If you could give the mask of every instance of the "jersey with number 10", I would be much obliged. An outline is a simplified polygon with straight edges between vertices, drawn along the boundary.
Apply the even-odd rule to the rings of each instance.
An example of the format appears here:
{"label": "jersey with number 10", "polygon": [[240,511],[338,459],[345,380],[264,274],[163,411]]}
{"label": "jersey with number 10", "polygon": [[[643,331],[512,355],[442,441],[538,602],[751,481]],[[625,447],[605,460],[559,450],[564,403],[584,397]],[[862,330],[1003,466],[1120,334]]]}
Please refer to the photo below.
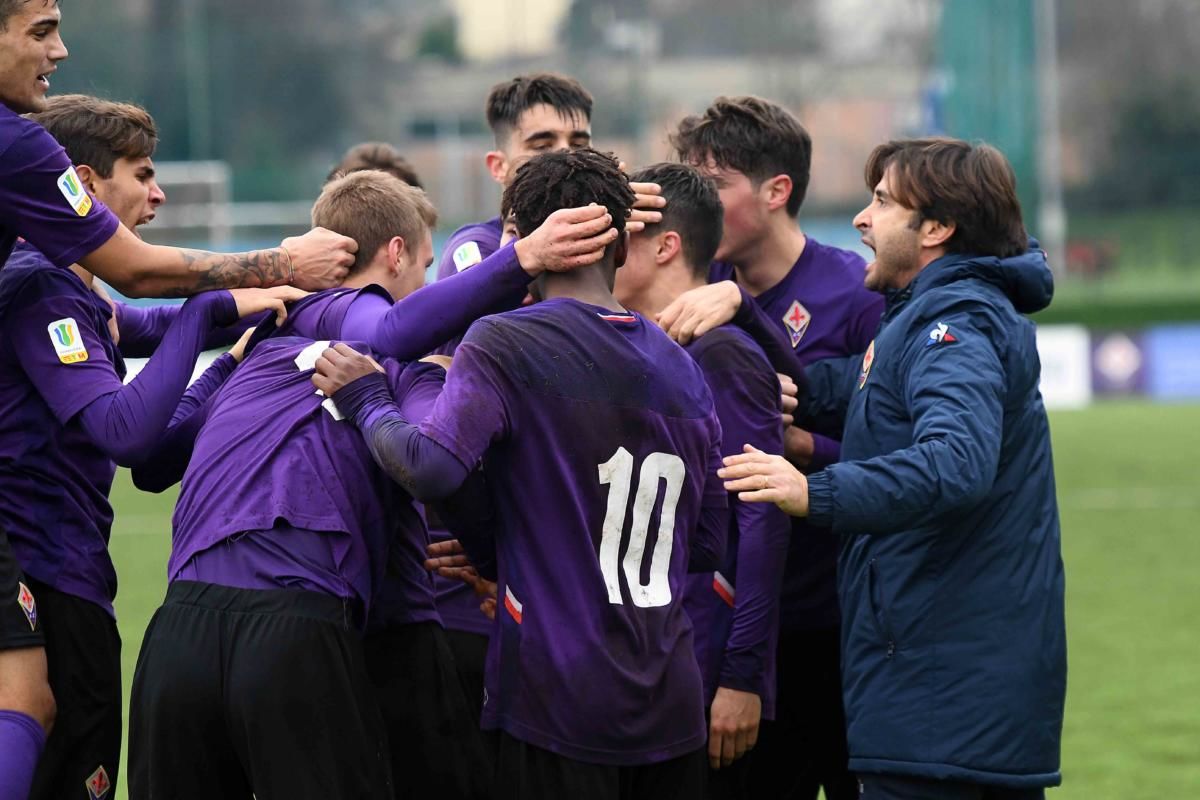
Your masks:
{"label": "jersey with number 10", "polygon": [[560,298],[477,321],[460,345],[444,391],[421,430],[471,467],[482,457],[498,524],[496,539],[500,603],[488,657],[483,725],[579,761],[623,765],[659,762],[702,747],[706,739],[702,685],[694,656],[691,625],[682,605],[689,552],[703,507],[724,509],[727,497],[714,471],[719,467],[720,429],[703,375],[687,354],[644,318]]}

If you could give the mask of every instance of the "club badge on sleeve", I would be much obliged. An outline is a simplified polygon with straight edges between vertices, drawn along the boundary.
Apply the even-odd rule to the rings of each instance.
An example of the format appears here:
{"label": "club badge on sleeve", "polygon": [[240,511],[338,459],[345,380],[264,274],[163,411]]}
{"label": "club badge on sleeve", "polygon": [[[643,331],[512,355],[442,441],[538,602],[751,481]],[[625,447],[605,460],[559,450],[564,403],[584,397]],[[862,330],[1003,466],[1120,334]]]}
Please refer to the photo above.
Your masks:
{"label": "club badge on sleeve", "polygon": [[807,309],[798,300],[794,300],[783,319],[789,334],[793,348],[796,348],[803,337],[811,321],[811,316]]}
{"label": "club badge on sleeve", "polygon": [[457,271],[461,271],[482,261],[482,257],[480,249],[477,243],[472,241],[468,241],[454,250],[452,257]]}
{"label": "club badge on sleeve", "polygon": [[83,217],[87,216],[93,205],[92,199],[84,188],[74,167],[72,165],[57,178],[57,185],[61,193],[78,216]]}
{"label": "club badge on sleeve", "polygon": [[36,631],[37,627],[38,615],[35,599],[32,593],[23,582],[18,582],[19,590],[17,600],[31,626],[31,630]]}
{"label": "club badge on sleeve", "polygon": [[875,357],[875,343],[873,339],[864,355],[857,387],[861,390],[865,385],[870,373]]}
{"label": "club badge on sleeve", "polygon": [[64,364],[69,364],[83,362],[88,360],[88,353],[77,323],[73,318],[63,318],[50,323],[47,327],[51,342],[60,361]]}

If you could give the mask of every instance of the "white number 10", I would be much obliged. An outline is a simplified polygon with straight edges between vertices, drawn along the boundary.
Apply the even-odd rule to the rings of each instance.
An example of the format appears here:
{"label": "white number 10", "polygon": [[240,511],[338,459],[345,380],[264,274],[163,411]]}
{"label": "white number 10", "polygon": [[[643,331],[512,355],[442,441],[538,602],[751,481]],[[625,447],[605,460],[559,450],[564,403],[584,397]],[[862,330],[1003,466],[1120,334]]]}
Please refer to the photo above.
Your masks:
{"label": "white number 10", "polygon": [[[685,475],[684,462],[677,455],[655,452],[647,456],[641,466],[633,509],[629,543],[623,562],[623,568],[633,604],[645,608],[667,605],[672,601],[668,573],[673,543],[675,514]],[[634,457],[622,446],[608,461],[598,466],[599,483],[610,486],[599,554],[600,567],[606,583],[609,603],[623,604],[619,581],[619,552],[633,476]],[[657,496],[660,478],[666,481],[665,495],[662,504],[657,539],[651,556],[648,582],[642,585],[640,576],[650,520]]]}

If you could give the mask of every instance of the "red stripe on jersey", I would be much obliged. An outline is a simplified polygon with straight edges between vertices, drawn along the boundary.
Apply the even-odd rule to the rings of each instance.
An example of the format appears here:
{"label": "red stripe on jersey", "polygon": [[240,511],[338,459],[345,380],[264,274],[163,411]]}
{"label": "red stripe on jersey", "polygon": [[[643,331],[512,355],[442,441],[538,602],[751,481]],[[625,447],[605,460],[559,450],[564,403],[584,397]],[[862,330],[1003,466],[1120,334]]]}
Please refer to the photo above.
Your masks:
{"label": "red stripe on jersey", "polygon": [[735,593],[735,589],[721,573],[714,571],[713,589],[727,605],[734,608]]}
{"label": "red stripe on jersey", "polygon": [[633,323],[637,321],[637,317],[631,314],[623,315],[611,315],[597,314],[601,319],[608,322]]}
{"label": "red stripe on jersey", "polygon": [[505,608],[513,619],[520,625],[522,621],[522,616],[523,606],[514,596],[510,588],[506,586],[505,599]]}

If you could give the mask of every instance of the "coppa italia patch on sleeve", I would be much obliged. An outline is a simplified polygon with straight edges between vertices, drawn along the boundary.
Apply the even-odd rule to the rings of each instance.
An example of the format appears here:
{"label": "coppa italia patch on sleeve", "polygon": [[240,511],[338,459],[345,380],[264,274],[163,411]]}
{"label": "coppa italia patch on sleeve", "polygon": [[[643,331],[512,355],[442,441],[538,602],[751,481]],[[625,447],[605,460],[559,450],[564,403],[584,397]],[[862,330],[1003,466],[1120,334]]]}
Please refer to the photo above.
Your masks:
{"label": "coppa italia patch on sleeve", "polygon": [[481,262],[482,258],[481,252],[477,243],[472,241],[468,241],[454,250],[452,257],[456,267],[456,270],[460,272],[469,267]]}
{"label": "coppa italia patch on sleeve", "polygon": [[57,182],[58,188],[77,215],[81,217],[87,216],[93,205],[92,199],[84,188],[73,166],[71,166],[58,177]]}
{"label": "coppa italia patch on sleeve", "polygon": [[928,338],[925,343],[926,348],[941,344],[948,344],[955,343],[959,340],[949,329],[947,324],[938,322],[935,326],[928,334]]}
{"label": "coppa italia patch on sleeve", "polygon": [[52,343],[59,360],[64,364],[69,364],[83,362],[88,360],[88,353],[77,323],[73,318],[64,318],[50,323],[47,328]]}

